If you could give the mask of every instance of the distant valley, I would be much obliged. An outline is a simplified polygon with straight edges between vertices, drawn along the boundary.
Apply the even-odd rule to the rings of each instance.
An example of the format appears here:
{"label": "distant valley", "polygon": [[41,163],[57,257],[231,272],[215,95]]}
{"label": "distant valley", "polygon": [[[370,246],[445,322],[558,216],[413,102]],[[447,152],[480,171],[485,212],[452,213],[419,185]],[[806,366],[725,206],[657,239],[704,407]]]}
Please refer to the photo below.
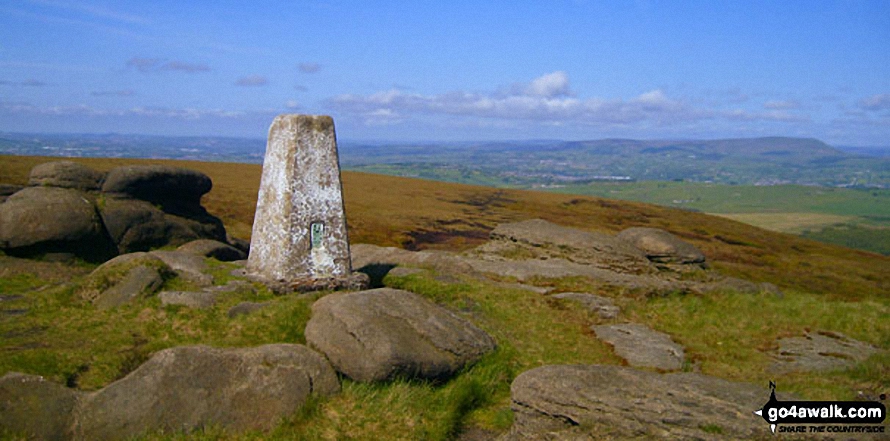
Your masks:
{"label": "distant valley", "polygon": [[[340,141],[341,166],[347,170],[503,188],[530,189],[637,201],[721,215],[760,227],[890,255],[890,166],[890,148],[833,147],[814,139],[772,137],[745,139],[671,141],[661,140],[529,141],[464,143],[397,143]],[[217,162],[262,163],[265,149],[264,139],[209,137],[167,137],[106,134],[88,135],[0,134],[0,154],[87,157],[172,159]]]}
{"label": "distant valley", "polygon": [[[712,140],[644,140],[610,139],[587,141],[561,141],[557,140],[445,143],[395,143],[340,141],[341,164],[346,169],[464,183],[506,187],[544,187],[600,181],[684,181],[720,183],[738,185],[768,185],[789,184],[851,187],[890,188],[890,148],[836,148],[814,139],[771,137],[763,138]],[[168,137],[112,134],[72,135],[0,133],[0,154],[87,157],[114,157],[159,158],[227,162],[262,163],[265,146],[263,139],[211,137]]]}

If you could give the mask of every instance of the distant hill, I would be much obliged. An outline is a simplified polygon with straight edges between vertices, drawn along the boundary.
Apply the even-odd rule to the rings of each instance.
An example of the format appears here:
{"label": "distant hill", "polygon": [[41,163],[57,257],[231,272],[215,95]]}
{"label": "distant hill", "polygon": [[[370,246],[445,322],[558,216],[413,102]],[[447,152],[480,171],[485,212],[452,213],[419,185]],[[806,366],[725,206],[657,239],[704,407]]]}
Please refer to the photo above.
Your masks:
{"label": "distant hill", "polygon": [[[648,140],[610,139],[583,141],[550,140],[442,143],[397,143],[340,141],[341,164],[347,169],[402,176],[502,187],[531,187],[608,180],[671,180],[764,185],[788,184],[890,188],[890,157],[870,154],[881,149],[868,149],[869,157],[861,150],[842,151],[815,139],[777,137],[714,140]],[[110,134],[61,135],[0,133],[0,154],[173,159],[230,162],[262,163],[266,142],[262,139],[210,137],[168,137]]]}

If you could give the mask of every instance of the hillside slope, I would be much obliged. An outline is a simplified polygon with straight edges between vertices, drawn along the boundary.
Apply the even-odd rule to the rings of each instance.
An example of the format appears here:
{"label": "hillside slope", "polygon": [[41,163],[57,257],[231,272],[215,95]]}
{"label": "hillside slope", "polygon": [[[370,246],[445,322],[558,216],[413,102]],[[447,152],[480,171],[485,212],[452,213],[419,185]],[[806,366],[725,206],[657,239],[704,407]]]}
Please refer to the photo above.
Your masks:
{"label": "hillside slope", "polygon": [[[498,189],[344,171],[343,182],[351,242],[419,249],[428,248],[462,250],[482,243],[497,223],[540,218],[562,225],[613,234],[632,225],[663,228],[689,241],[704,251],[715,268],[727,274],[755,281],[771,282],[781,287],[853,299],[887,295],[890,290],[890,258],[871,253],[852,250],[761,229],[719,217],[639,203],[530,191]],[[213,190],[202,201],[210,212],[220,217],[234,236],[249,238],[262,166],[251,164],[97,158],[76,158],[75,160],[103,171],[124,164],[165,164],[195,169],[210,175],[214,184]],[[0,162],[0,182],[24,184],[31,166],[59,158],[4,156]]]}

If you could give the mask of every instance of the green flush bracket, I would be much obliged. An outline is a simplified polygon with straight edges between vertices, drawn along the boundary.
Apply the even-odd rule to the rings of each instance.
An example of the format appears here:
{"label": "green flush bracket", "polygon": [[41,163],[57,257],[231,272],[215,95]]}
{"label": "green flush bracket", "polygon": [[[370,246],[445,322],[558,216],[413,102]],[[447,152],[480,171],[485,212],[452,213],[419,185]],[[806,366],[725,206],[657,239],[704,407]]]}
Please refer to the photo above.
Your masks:
{"label": "green flush bracket", "polygon": [[311,249],[321,248],[323,244],[324,228],[324,224],[316,222],[311,224],[310,229]]}

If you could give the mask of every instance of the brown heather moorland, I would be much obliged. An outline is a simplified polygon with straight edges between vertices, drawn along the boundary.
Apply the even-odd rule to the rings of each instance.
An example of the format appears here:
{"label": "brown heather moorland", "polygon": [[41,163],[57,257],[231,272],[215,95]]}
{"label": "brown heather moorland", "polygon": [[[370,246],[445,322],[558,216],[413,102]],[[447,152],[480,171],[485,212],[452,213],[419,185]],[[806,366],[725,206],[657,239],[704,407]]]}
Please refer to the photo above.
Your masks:
{"label": "brown heather moorland", "polygon": [[[884,296],[890,293],[890,257],[824,244],[790,235],[772,232],[720,217],[645,204],[590,197],[517,190],[507,190],[345,171],[342,175],[351,242],[400,247],[413,250],[424,249],[464,250],[483,243],[498,223],[540,218],[562,225],[613,234],[631,226],[645,226],[665,229],[691,242],[705,253],[714,267],[725,274],[760,282],[774,283],[781,288],[799,290],[852,301]],[[223,163],[121,158],[66,158],[103,171],[126,164],[163,164],[194,169],[210,175],[214,189],[201,201],[208,211],[222,219],[231,235],[249,239],[262,167],[257,164]],[[61,158],[19,156],[0,156],[0,182],[25,185],[32,166]]]}

